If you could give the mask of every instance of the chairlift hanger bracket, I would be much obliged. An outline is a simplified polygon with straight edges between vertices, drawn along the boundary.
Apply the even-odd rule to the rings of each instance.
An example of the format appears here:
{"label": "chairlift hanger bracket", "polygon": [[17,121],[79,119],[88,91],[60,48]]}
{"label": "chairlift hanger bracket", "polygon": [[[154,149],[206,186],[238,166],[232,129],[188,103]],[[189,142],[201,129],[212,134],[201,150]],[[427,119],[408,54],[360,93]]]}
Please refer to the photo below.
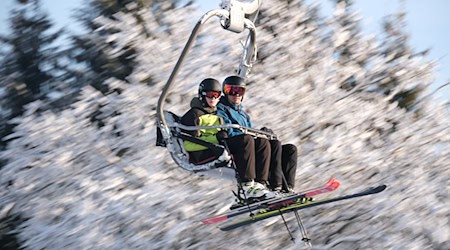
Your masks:
{"label": "chairlift hanger bracket", "polygon": [[238,33],[242,32],[245,28],[244,23],[245,18],[253,22],[256,17],[260,5],[260,1],[258,0],[256,1],[248,2],[230,1],[229,6],[228,4],[229,18],[221,25],[226,29]]}

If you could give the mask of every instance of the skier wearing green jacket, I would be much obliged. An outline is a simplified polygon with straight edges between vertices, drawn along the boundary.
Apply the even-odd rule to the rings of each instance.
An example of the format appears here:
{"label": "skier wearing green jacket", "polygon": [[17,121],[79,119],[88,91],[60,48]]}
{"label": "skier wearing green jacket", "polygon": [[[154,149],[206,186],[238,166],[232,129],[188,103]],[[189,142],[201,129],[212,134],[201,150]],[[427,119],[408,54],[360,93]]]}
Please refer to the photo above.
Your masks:
{"label": "skier wearing green jacket", "polygon": [[[211,126],[223,124],[223,119],[216,115],[216,106],[219,101],[221,94],[221,86],[219,82],[212,78],[207,78],[200,83],[198,91],[198,96],[192,99],[190,105],[190,109],[181,119],[181,123],[188,126]],[[212,151],[205,147],[189,141],[184,141],[184,149],[189,152],[190,160],[192,163],[201,164],[209,161],[215,158],[216,155]],[[226,136],[226,131],[219,129],[210,128],[212,129],[204,129],[193,131],[185,131],[193,136],[210,143],[218,144],[221,137]]]}

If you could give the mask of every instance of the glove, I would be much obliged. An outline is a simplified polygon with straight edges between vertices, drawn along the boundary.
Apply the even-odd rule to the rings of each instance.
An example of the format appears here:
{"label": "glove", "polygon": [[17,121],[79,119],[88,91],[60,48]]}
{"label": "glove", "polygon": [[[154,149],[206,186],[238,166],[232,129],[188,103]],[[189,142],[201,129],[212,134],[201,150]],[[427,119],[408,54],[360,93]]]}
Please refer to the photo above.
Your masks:
{"label": "glove", "polygon": [[273,134],[273,130],[271,130],[271,129],[266,127],[262,127],[260,130],[265,132]]}
{"label": "glove", "polygon": [[223,142],[222,141],[228,138],[228,135],[227,131],[223,130],[222,130],[220,131],[216,134],[216,137],[219,142]]}

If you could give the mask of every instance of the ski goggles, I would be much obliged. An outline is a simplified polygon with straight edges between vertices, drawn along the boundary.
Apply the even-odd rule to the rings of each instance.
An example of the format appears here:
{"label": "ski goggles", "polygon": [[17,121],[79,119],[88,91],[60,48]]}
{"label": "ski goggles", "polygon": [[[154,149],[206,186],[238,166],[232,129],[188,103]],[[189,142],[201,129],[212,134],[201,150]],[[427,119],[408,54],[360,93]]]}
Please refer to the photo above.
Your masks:
{"label": "ski goggles", "polygon": [[236,95],[243,96],[245,93],[246,88],[241,86],[227,85],[228,84],[224,85],[224,92],[226,95],[230,95],[234,96]]}
{"label": "ski goggles", "polygon": [[208,98],[212,98],[210,99],[214,98],[217,99],[219,98],[221,94],[220,92],[212,91],[207,91],[205,94],[205,96]]}

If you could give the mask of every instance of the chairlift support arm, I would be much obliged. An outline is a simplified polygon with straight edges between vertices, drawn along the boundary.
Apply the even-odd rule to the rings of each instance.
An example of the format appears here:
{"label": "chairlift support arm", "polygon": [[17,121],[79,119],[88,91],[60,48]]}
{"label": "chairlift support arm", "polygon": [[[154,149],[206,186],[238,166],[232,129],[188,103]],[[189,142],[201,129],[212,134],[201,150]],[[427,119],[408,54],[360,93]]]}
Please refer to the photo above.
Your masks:
{"label": "chairlift support arm", "polygon": [[235,32],[241,32],[246,29],[248,29],[249,33],[244,47],[241,62],[239,66],[238,74],[242,77],[246,77],[252,65],[253,54],[256,54],[256,47],[255,42],[256,34],[255,25],[253,24],[253,20],[247,19],[256,17],[260,4],[260,0],[254,0],[250,2],[240,2],[235,0],[231,0],[227,9],[220,9],[212,10],[203,15],[196,24],[173,70],[166,84],[163,89],[158,101],[157,110],[158,126],[162,125],[164,128],[169,129],[164,114],[164,103],[172,87],[174,80],[178,73],[194,43],[201,29],[203,24],[207,22],[211,17],[216,16],[223,20],[222,26],[226,29]]}
{"label": "chairlift support arm", "polygon": [[[243,44],[243,50],[238,71],[239,76],[245,78],[249,72],[256,57],[256,33],[255,26],[253,22],[256,18],[261,0],[254,0],[243,3],[236,0],[230,0],[228,7],[225,9],[212,10],[203,15],[196,24],[174,68],[171,73],[167,82],[163,89],[158,101],[157,108],[157,124],[162,141],[157,143],[163,143],[168,149],[175,162],[182,168],[192,172],[198,172],[207,171],[222,166],[228,165],[231,158],[225,149],[222,155],[215,161],[199,165],[195,165],[187,161],[187,155],[183,148],[180,150],[180,142],[178,136],[171,133],[175,130],[180,131],[180,129],[189,130],[197,130],[203,128],[196,126],[185,126],[177,122],[174,114],[164,110],[164,105],[167,97],[173,85],[175,79],[180,69],[188,55],[202,27],[211,17],[215,16],[219,17],[222,27],[233,32],[239,33],[247,29],[249,30],[245,44]],[[234,125],[221,125],[221,128],[235,128],[239,129],[244,133],[259,137],[269,138],[276,138],[276,136],[266,132]]]}

